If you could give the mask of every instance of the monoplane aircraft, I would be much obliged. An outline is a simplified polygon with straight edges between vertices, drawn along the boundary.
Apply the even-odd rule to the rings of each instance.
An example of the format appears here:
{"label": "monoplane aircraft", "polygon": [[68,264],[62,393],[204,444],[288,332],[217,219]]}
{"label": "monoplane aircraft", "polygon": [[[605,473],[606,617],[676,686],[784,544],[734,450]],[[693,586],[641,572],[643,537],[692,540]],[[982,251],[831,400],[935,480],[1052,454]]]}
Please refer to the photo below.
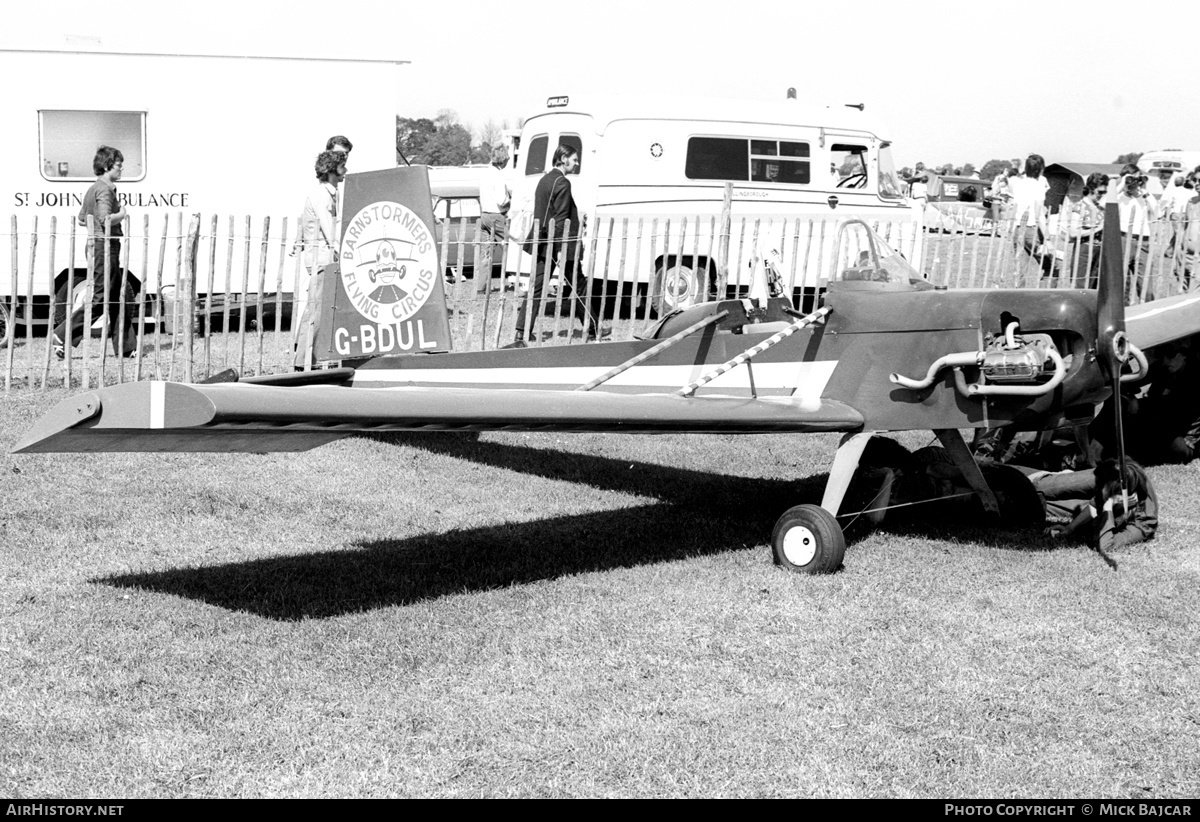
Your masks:
{"label": "monoplane aircraft", "polygon": [[[770,539],[775,561],[790,570],[818,573],[835,571],[843,561],[845,538],[836,518],[867,441],[876,432],[933,429],[988,512],[999,507],[959,431],[1010,425],[1020,430],[1042,430],[1089,423],[1137,352],[1125,333],[1119,229],[1108,226],[1108,264],[1099,290],[946,289],[929,284],[864,223],[851,220],[842,226],[823,305],[804,315],[785,298],[763,294],[702,304],[667,315],[636,340],[508,350],[379,356],[337,368],[205,385],[153,381],[113,386],[76,395],[49,411],[18,444],[17,452],[170,451],[252,452],[305,450],[363,432],[493,430],[740,434],[842,432],[821,503],[796,505],[781,515]],[[1179,299],[1169,310],[1181,337],[1199,327],[1197,306]],[[1142,321],[1142,330],[1166,328],[1151,317]]]}

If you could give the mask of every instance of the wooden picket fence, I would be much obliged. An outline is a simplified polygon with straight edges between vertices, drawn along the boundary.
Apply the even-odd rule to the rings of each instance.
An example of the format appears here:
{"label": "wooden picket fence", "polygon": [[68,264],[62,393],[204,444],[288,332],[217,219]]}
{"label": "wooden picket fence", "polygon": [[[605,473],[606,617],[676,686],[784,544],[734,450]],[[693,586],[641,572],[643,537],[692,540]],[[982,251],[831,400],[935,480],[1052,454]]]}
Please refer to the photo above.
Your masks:
{"label": "wooden picket fence", "polygon": [[[146,379],[197,381],[230,367],[245,375],[291,371],[296,341],[292,321],[302,311],[308,273],[287,219],[276,220],[176,214],[125,225],[121,266],[137,283],[138,295],[120,306],[132,316],[137,345],[128,359],[113,352],[101,305],[84,317],[92,332],[58,359],[47,318],[61,318],[89,277],[81,253],[89,233],[69,219],[10,221],[10,265],[0,309],[0,351],[5,387],[86,387]],[[647,218],[602,219],[581,241],[583,294],[589,305],[598,306],[604,339],[630,339],[669,308],[667,296],[646,268],[661,260],[711,260],[717,274],[711,292],[744,294],[753,258],[772,248],[786,261],[780,274],[785,291],[797,301],[817,299],[812,289],[804,290],[806,268],[816,265],[825,276],[839,264],[830,248],[836,221],[806,218],[758,218],[730,226],[729,220],[707,216],[677,219]],[[448,262],[445,282],[448,314],[455,350],[487,350],[512,341],[518,310],[540,314],[538,344],[582,344],[584,330],[571,317],[562,288],[548,288],[543,307],[522,299],[532,259],[511,242],[493,242],[471,219],[441,226],[441,259]],[[917,230],[911,223],[872,226],[908,257],[930,282],[954,288],[1093,287],[1099,244],[1054,235],[1029,253],[1014,242],[1012,225],[989,221],[954,233],[924,231],[921,254],[914,254]],[[1130,303],[1193,289],[1197,249],[1185,239],[1197,228],[1182,222],[1159,221],[1138,242],[1125,245]],[[502,275],[482,279],[480,262],[488,253]]]}

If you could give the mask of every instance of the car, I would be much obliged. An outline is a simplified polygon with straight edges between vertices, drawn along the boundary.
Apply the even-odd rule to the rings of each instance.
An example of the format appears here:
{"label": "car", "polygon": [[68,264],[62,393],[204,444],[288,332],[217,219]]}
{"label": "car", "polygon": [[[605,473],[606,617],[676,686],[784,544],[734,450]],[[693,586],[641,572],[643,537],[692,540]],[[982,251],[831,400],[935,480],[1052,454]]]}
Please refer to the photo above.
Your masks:
{"label": "car", "polygon": [[[436,241],[443,268],[448,278],[456,277],[460,271],[464,277],[472,277],[480,249],[477,244],[481,240],[479,223],[482,212],[479,192],[493,175],[501,175],[499,169],[489,165],[469,165],[458,167],[429,167],[429,173],[433,212],[436,223]],[[493,275],[500,275],[506,238],[498,238],[493,245]]]}
{"label": "car", "polygon": [[950,233],[973,233],[986,232],[991,229],[991,201],[989,184],[977,178],[931,174],[928,179],[925,212],[925,227],[927,231]]}

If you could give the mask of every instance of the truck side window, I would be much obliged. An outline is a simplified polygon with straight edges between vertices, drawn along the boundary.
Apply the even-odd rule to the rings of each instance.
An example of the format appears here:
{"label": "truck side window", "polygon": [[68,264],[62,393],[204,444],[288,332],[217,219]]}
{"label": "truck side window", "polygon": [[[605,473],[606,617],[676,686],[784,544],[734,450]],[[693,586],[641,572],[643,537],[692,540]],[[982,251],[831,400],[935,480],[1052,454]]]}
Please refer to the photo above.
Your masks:
{"label": "truck side window", "polygon": [[60,110],[40,110],[39,115],[39,163],[42,175],[48,180],[69,181],[91,180],[95,179],[92,164],[98,146],[105,145],[114,147],[121,151],[124,158],[122,179],[129,182],[141,180],[145,175],[145,112],[136,111]]}
{"label": "truck side window", "polygon": [[690,137],[684,174],[690,179],[709,179],[797,184],[809,184],[810,178],[809,147],[807,143],[760,139],[701,137]]}
{"label": "truck side window", "polygon": [[573,147],[579,155],[579,162],[575,173],[581,173],[583,159],[582,140],[580,136],[575,134],[562,133],[559,138],[559,144]]}
{"label": "truck side window", "polygon": [[768,140],[751,140],[751,181],[807,185],[810,181],[809,147],[807,143]]}
{"label": "truck side window", "polygon": [[546,167],[548,140],[548,135],[542,134],[534,137],[530,142],[526,157],[525,176],[544,174]]}
{"label": "truck side window", "polygon": [[831,185],[838,188],[853,189],[866,189],[868,184],[867,147],[850,144],[833,144],[831,148]]}
{"label": "truck side window", "polygon": [[685,174],[687,178],[693,179],[745,181],[748,177],[749,142],[743,138],[690,137],[685,164]]}

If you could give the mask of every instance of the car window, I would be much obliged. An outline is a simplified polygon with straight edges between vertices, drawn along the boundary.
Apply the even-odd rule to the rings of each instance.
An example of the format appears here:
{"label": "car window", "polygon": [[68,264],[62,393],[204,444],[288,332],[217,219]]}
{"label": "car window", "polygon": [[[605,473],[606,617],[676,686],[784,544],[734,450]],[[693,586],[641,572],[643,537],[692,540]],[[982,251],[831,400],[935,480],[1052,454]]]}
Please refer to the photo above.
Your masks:
{"label": "car window", "polygon": [[476,197],[464,197],[462,198],[434,198],[433,208],[435,219],[440,221],[448,218],[455,221],[465,218],[469,220],[478,219],[481,215],[480,200]]}

